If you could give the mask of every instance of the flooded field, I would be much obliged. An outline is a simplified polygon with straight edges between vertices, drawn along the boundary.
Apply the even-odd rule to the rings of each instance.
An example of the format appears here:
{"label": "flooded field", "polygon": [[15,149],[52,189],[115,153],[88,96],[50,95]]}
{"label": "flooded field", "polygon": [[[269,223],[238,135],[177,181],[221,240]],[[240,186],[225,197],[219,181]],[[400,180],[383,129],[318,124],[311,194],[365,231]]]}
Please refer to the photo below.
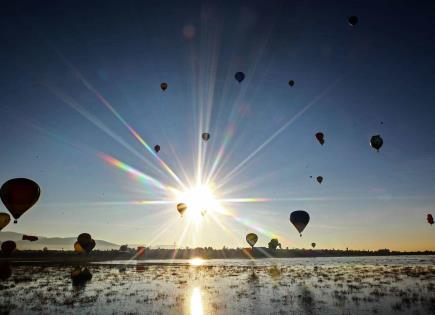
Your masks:
{"label": "flooded field", "polygon": [[42,314],[52,313],[75,314],[360,314],[435,314],[435,256],[397,257],[320,258],[302,259],[221,260],[203,261],[199,259],[188,261],[133,261],[98,263],[82,266],[81,272],[75,266],[24,265],[11,265],[12,275],[0,283],[0,314]]}

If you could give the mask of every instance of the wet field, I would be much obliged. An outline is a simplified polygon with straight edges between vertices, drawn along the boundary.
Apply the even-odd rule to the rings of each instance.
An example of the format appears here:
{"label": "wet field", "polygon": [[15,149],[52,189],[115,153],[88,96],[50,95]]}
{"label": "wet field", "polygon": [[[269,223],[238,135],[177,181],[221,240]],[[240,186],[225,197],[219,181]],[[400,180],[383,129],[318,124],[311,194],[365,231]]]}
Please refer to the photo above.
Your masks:
{"label": "wet field", "polygon": [[234,260],[149,261],[145,263],[133,261],[98,263],[82,266],[82,274],[75,266],[25,265],[11,265],[12,274],[0,283],[0,314],[45,314],[52,313],[75,314],[435,314],[435,256],[405,256],[399,257],[383,257],[284,259]]}

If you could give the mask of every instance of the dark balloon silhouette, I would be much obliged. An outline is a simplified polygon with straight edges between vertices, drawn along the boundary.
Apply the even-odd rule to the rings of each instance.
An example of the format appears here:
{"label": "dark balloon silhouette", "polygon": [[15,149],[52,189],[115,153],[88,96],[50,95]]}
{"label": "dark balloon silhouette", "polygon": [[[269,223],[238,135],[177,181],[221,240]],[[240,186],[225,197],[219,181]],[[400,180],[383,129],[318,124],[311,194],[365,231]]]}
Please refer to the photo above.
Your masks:
{"label": "dark balloon silhouette", "polygon": [[8,279],[12,274],[12,270],[10,266],[9,262],[5,261],[7,262],[0,262],[0,280],[2,280],[3,281]]}
{"label": "dark balloon silhouette", "polygon": [[1,244],[1,248],[2,252],[5,256],[8,256],[16,250],[16,243],[13,241],[10,240],[6,241]]}
{"label": "dark balloon silhouette", "polygon": [[248,244],[252,247],[254,247],[254,246],[258,240],[258,236],[254,233],[250,233],[246,235],[246,240]]}
{"label": "dark balloon silhouette", "polygon": [[370,141],[370,145],[379,152],[379,150],[382,146],[383,144],[383,140],[380,135],[375,135],[371,137]]}
{"label": "dark balloon silhouette", "polygon": [[155,145],[154,148],[154,149],[157,154],[160,150],[160,145]]}
{"label": "dark balloon silhouette", "polygon": [[82,247],[81,246],[77,240],[74,244],[74,251],[80,254],[85,254],[86,252],[86,250]]}
{"label": "dark balloon silhouette", "polygon": [[23,235],[22,238],[22,240],[27,240],[33,242],[38,240],[38,237],[37,236]]}
{"label": "dark balloon silhouette", "polygon": [[[74,244],[74,248],[77,252],[81,253],[83,249],[88,255],[91,251],[92,251],[95,246],[96,245],[95,240],[93,240],[90,234],[86,233],[83,233],[78,236],[76,244]],[[76,245],[77,243],[78,245],[78,246]]]}
{"label": "dark balloon silhouette", "polygon": [[358,17],[356,16],[351,16],[350,18],[349,16],[348,22],[351,27],[355,27],[357,25],[358,21]]}
{"label": "dark balloon silhouette", "polygon": [[290,87],[293,87],[295,83],[295,81],[293,80],[289,80],[288,84],[289,84]]}
{"label": "dark balloon silhouette", "polygon": [[23,178],[17,178],[6,181],[2,186],[0,190],[0,195],[1,199],[5,206],[9,211],[15,219],[14,223],[17,223],[17,219],[37,202],[40,196],[40,189],[39,185],[35,182],[29,179]]}
{"label": "dark balloon silhouette", "polygon": [[177,203],[177,210],[180,214],[182,217],[184,213],[187,209],[187,205],[183,203],[179,203],[178,205]]}
{"label": "dark balloon silhouette", "polygon": [[318,140],[321,145],[323,145],[325,141],[324,138],[324,134],[321,132],[317,132],[315,135],[316,139]]}
{"label": "dark balloon silhouette", "polygon": [[208,133],[202,133],[202,138],[204,141],[208,141],[210,138],[210,134]]}
{"label": "dark balloon silhouette", "polygon": [[164,91],[168,88],[168,84],[166,82],[162,82],[160,85],[160,86],[162,90],[163,91]]}
{"label": "dark balloon silhouette", "polygon": [[432,214],[427,214],[427,222],[431,225],[435,224],[434,223],[434,220]]}
{"label": "dark balloon silhouette", "polygon": [[242,72],[238,72],[235,74],[235,78],[239,83],[243,81],[245,77],[245,74]]}
{"label": "dark balloon silhouette", "polygon": [[290,222],[293,224],[300,234],[301,237],[302,235],[302,231],[304,230],[310,219],[310,218],[309,214],[305,211],[301,210],[299,210],[292,212],[290,215]]}
{"label": "dark balloon silhouette", "polygon": [[316,178],[319,184],[321,184],[323,180],[323,177],[321,176],[317,176],[317,178]]}
{"label": "dark balloon silhouette", "polygon": [[10,215],[7,213],[0,213],[0,231],[10,223]]}
{"label": "dark balloon silhouette", "polygon": [[314,243],[311,243],[312,248],[315,248],[316,247],[316,243],[312,242]]}

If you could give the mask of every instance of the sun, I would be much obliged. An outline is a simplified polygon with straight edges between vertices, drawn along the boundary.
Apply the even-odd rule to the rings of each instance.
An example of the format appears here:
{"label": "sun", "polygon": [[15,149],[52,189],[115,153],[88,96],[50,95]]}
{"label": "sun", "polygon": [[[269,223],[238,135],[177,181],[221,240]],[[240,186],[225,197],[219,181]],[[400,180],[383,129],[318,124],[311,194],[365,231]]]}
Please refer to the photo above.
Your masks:
{"label": "sun", "polygon": [[195,186],[184,191],[179,191],[176,195],[177,203],[183,203],[187,205],[187,209],[184,215],[187,219],[192,220],[196,222],[200,222],[208,215],[215,212],[220,212],[221,206],[215,195],[213,189],[208,185],[203,184],[199,184]]}

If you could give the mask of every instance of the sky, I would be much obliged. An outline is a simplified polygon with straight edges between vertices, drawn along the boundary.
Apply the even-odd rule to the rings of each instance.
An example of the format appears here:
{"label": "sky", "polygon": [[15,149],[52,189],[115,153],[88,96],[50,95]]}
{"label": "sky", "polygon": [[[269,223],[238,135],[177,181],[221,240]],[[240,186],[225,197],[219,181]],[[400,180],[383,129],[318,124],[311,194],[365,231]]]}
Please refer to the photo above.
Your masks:
{"label": "sky", "polygon": [[[0,183],[16,177],[32,178],[40,185],[42,193],[38,203],[20,218],[18,224],[9,224],[4,230],[44,236],[70,237],[88,231],[94,238],[124,244],[231,247],[247,246],[244,236],[251,231],[259,235],[257,246],[266,246],[272,237],[278,237],[283,247],[307,248],[315,241],[318,248],[355,249],[435,250],[435,227],[426,223],[426,214],[435,212],[435,94],[435,5],[428,2],[374,1],[91,1],[11,2],[0,13],[0,133],[2,137],[0,160]],[[198,185],[209,187],[215,199],[205,215],[179,215],[175,206]],[[307,211],[311,218],[301,238],[289,220],[289,213],[301,209]],[[380,134],[385,142],[378,153],[369,144],[370,136]],[[322,147],[313,136],[319,131],[325,133],[325,143]],[[209,193],[201,189],[190,202],[196,203]],[[356,28],[349,27],[347,20],[352,15],[359,16]],[[238,71],[245,72],[245,79],[239,83],[233,76]],[[201,139],[202,132],[210,132],[210,140],[206,142]],[[158,155],[152,151],[155,143],[162,147]],[[162,82],[169,83],[166,92],[159,89]],[[325,179],[321,185],[314,180],[319,175]]]}

